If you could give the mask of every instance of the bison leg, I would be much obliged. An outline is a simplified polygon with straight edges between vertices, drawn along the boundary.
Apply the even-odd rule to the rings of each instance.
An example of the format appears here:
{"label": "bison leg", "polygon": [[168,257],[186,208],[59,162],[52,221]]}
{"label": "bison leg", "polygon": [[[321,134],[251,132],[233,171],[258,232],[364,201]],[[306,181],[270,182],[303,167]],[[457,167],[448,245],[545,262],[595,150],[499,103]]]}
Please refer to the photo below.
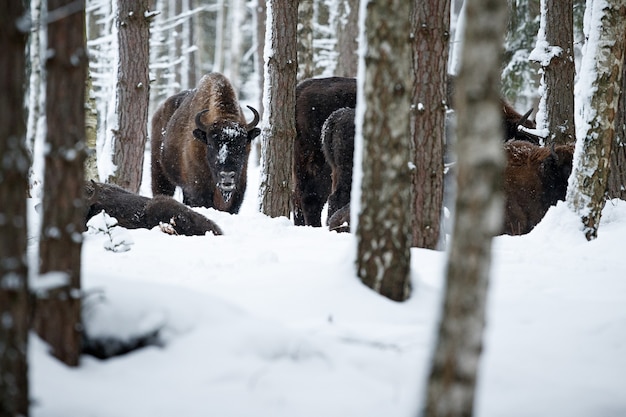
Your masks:
{"label": "bison leg", "polygon": [[169,181],[165,175],[162,168],[159,160],[153,154],[151,165],[151,179],[152,183],[151,185],[153,196],[160,195],[165,195],[170,196],[174,195],[176,185]]}

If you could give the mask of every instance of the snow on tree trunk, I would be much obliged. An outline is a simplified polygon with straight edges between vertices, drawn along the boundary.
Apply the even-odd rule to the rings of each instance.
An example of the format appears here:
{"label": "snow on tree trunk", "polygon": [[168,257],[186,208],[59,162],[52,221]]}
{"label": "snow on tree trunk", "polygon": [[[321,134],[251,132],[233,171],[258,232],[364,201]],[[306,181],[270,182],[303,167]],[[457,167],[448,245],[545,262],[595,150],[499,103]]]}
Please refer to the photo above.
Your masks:
{"label": "snow on tree trunk", "polygon": [[541,97],[536,119],[538,129],[547,132],[546,144],[566,144],[575,142],[574,113],[574,76],[575,70],[573,40],[573,0],[541,0],[541,18],[536,47],[530,54],[529,59],[538,62],[541,67],[540,71],[542,75],[540,86],[540,93]]}
{"label": "snow on tree trunk", "polygon": [[28,364],[28,331],[29,325],[27,243],[27,217],[26,195],[30,162],[26,141],[26,132],[23,87],[26,81],[25,48],[29,27],[23,16],[27,14],[22,1],[6,2],[0,20],[0,59],[3,63],[0,70],[0,81],[1,85],[0,106],[4,111],[0,112],[0,153],[2,160],[0,167],[0,386],[0,416],[29,416]]}
{"label": "snow on tree trunk", "polygon": [[413,43],[413,72],[414,80],[411,109],[411,158],[414,169],[412,177],[412,246],[433,249],[437,248],[440,238],[440,227],[443,199],[443,151],[445,118],[448,105],[446,101],[446,86],[450,33],[450,2],[446,0],[414,0],[412,10],[412,33],[415,39]]}
{"label": "snow on tree trunk", "polygon": [[357,273],[362,282],[377,292],[393,300],[400,301],[407,299],[410,294],[410,196],[411,172],[409,166],[410,131],[409,120],[410,99],[412,90],[410,32],[410,13],[411,3],[404,0],[372,0],[360,11],[366,13],[361,40],[361,63],[364,67],[362,90],[357,101],[362,108],[356,111],[363,113],[358,120],[362,122],[362,173],[357,234]]}
{"label": "snow on tree trunk", "polygon": [[[40,238],[40,274],[39,283],[50,277],[62,277],[60,285],[39,292],[34,326],[39,336],[49,344],[54,355],[69,366],[77,366],[81,349],[81,338],[80,324],[81,320],[80,279],[82,234],[85,224],[84,182],[85,138],[85,89],[88,62],[85,35],[85,13],[83,9],[51,21],[48,25],[48,49],[55,52],[48,59],[46,65],[47,78],[46,111],[48,128],[46,145],[42,228]],[[74,0],[48,0],[48,6],[51,14],[70,4]]]}
{"label": "snow on tree trunk", "polygon": [[468,0],[466,4],[466,24],[461,69],[457,80],[455,104],[458,118],[457,145],[457,196],[454,227],[446,272],[447,283],[438,337],[429,378],[424,416],[472,416],[474,396],[482,344],[491,254],[492,237],[502,228],[503,206],[502,178],[505,162],[501,141],[502,133],[499,86],[501,62],[501,47],[506,25],[507,3],[488,0]]}
{"label": "snow on tree trunk", "polygon": [[587,4],[588,14],[586,25],[588,39],[581,64],[580,77],[576,87],[580,104],[576,146],[573,172],[570,178],[566,200],[570,208],[581,217],[583,224],[583,231],[588,241],[596,238],[602,210],[604,206],[607,187],[611,148],[615,133],[615,122],[618,106],[626,43],[626,3],[622,0],[589,0]]}
{"label": "snow on tree trunk", "polygon": [[149,41],[150,37],[149,22],[149,0],[133,1],[119,0],[117,17],[119,57],[117,72],[117,82],[116,113],[118,117],[118,128],[113,132],[114,140],[113,164],[117,167],[114,174],[107,181],[118,185],[134,193],[138,192],[141,184],[146,141],[147,141],[148,112],[150,92],[149,73]]}
{"label": "snow on tree trunk", "polygon": [[266,5],[267,21],[265,44],[265,70],[264,115],[262,132],[261,181],[259,192],[260,209],[265,214],[273,217],[284,216],[289,217],[291,210],[291,193],[293,150],[293,143],[296,137],[295,120],[295,94],[297,71],[297,26],[298,12],[297,3],[290,0],[268,0]]}

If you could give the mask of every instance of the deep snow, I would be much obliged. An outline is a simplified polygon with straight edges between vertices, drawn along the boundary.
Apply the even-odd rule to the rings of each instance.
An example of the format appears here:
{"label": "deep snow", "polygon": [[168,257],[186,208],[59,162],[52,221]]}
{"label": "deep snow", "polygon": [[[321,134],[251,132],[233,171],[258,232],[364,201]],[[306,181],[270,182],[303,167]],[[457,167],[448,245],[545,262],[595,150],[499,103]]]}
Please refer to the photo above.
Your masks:
{"label": "deep snow", "polygon": [[[160,328],[162,344],[104,361],[83,355],[80,368],[69,369],[47,354],[47,346],[33,334],[29,350],[32,415],[36,417],[238,416],[341,417],[415,416],[420,407],[442,293],[445,252],[412,249],[412,297],[404,303],[391,302],[363,286],[353,273],[354,236],[307,227],[296,227],[286,218],[270,219],[255,210],[258,169],[251,169],[248,196],[239,216],[198,208],[223,228],[224,236],[189,237],[165,235],[157,229],[127,231],[134,242],[128,252],[105,251],[106,235],[86,232],[83,250],[84,319],[90,336],[127,338]],[[623,242],[626,235],[626,202],[616,200],[606,205],[597,241],[586,242],[577,219],[563,202],[549,211],[545,219],[527,236],[495,238],[484,353],[481,362],[476,415],[481,417],[518,416],[610,417],[626,415],[626,261]]]}

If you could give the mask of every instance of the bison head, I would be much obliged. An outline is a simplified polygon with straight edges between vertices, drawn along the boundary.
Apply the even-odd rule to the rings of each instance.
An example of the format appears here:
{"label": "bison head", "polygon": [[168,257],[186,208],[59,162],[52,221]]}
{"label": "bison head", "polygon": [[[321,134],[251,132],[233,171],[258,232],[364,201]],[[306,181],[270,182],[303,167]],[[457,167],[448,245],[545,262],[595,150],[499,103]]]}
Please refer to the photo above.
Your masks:
{"label": "bison head", "polygon": [[259,114],[254,108],[247,106],[254,114],[253,121],[244,126],[233,120],[217,120],[207,125],[203,123],[201,119],[208,109],[200,111],[195,118],[196,127],[193,132],[194,137],[207,145],[207,155],[209,168],[216,181],[216,185],[226,202],[230,200],[233,193],[242,182],[242,177],[246,175],[247,160],[249,155],[251,141],[260,134],[260,129],[256,127],[259,121]]}

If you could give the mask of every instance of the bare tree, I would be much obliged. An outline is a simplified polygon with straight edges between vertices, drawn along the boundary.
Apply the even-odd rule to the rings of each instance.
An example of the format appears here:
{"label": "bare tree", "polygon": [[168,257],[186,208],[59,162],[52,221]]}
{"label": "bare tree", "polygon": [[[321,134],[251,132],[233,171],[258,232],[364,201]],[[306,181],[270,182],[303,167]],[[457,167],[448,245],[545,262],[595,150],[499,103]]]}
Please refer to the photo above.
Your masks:
{"label": "bare tree", "polygon": [[615,138],[612,146],[611,157],[611,161],[608,184],[608,193],[610,198],[618,198],[626,200],[626,55],[625,53],[622,71],[622,76],[620,98],[615,123],[616,129]]}
{"label": "bare tree", "polygon": [[[359,88],[360,97],[357,112],[355,146],[355,164],[362,164],[362,181],[360,194],[351,200],[360,203],[357,230],[357,273],[363,283],[386,297],[398,301],[405,300],[410,294],[410,193],[411,175],[408,154],[410,138],[409,115],[412,80],[410,69],[410,11],[411,3],[404,0],[375,0],[367,2],[367,7],[360,10],[366,14],[362,38],[366,43],[361,65],[365,65],[365,76]],[[362,133],[362,144],[359,143],[358,133]],[[358,157],[362,148],[362,160]]]}
{"label": "bare tree", "polygon": [[576,151],[574,159],[574,167],[566,197],[569,207],[581,217],[585,236],[589,240],[596,239],[602,210],[604,206],[608,180],[609,159],[615,134],[615,116],[619,106],[619,89],[622,84],[622,77],[626,44],[626,3],[622,0],[608,0],[604,2],[589,0],[587,4],[590,11],[589,25],[587,32],[588,44],[594,48],[586,47],[581,66],[581,81],[577,87],[583,92],[592,92],[591,100],[582,100],[582,136],[577,138]]}
{"label": "bare tree", "polygon": [[297,77],[298,81],[310,78],[315,74],[313,38],[314,32],[314,13],[313,0],[298,0],[298,7],[297,42],[298,66],[298,73]]}
{"label": "bare tree", "polygon": [[148,69],[150,56],[149,51],[150,27],[150,0],[139,0],[133,1],[119,0],[117,17],[119,56],[117,75],[117,87],[116,112],[118,120],[118,128],[113,132],[114,142],[113,162],[116,167],[115,173],[108,180],[132,192],[138,192],[142,181],[143,163],[147,138],[148,112],[150,92],[149,73]]}
{"label": "bare tree", "polygon": [[440,228],[443,199],[443,177],[444,171],[443,152],[445,120],[448,107],[446,91],[446,82],[448,62],[450,33],[450,0],[414,0],[411,15],[412,33],[415,39],[413,43],[413,74],[414,78],[411,119],[412,137],[411,158],[415,169],[412,178],[412,199],[411,212],[413,216],[412,233],[412,246],[434,249],[438,246],[440,238]]}
{"label": "bare tree", "polygon": [[266,4],[267,8],[266,50],[271,52],[265,59],[264,127],[262,133],[262,175],[259,194],[262,213],[274,217],[289,216],[291,209],[290,201],[292,176],[293,144],[296,135],[295,126],[295,93],[297,70],[297,27],[298,11],[297,2],[290,0],[268,0]]}
{"label": "bare tree", "polygon": [[530,58],[536,60],[541,66],[541,84],[543,93],[540,100],[537,122],[538,128],[547,130],[546,144],[566,144],[575,142],[574,107],[574,77],[575,71],[573,37],[573,0],[541,0],[541,23],[536,47]]}
{"label": "bare tree", "polygon": [[78,366],[80,350],[80,278],[82,235],[85,213],[83,193],[84,184],[85,136],[85,91],[87,68],[84,7],[76,8],[74,0],[47,0],[51,18],[48,27],[48,47],[55,53],[48,58],[46,67],[47,77],[46,112],[48,125],[45,164],[42,231],[40,238],[40,274],[52,287],[38,295],[35,323],[36,332],[51,346],[53,354],[69,366]]}
{"label": "bare tree", "polygon": [[27,355],[29,315],[28,308],[27,220],[26,199],[28,187],[29,155],[26,144],[26,116],[24,111],[25,59],[25,48],[29,26],[25,18],[27,14],[22,1],[6,3],[0,19],[0,42],[3,46],[0,50],[0,80],[2,91],[0,98],[0,153],[2,160],[0,167],[0,267],[0,416],[29,416],[28,366]]}
{"label": "bare tree", "polygon": [[503,202],[502,179],[505,162],[501,141],[502,133],[500,95],[501,46],[505,31],[507,8],[504,2],[488,0],[467,0],[465,38],[460,71],[457,79],[455,105],[458,117],[457,142],[458,166],[455,223],[446,271],[447,284],[439,332],[429,378],[424,416],[472,416],[474,397],[484,326],[492,237],[500,230],[503,219]]}
{"label": "bare tree", "polygon": [[337,12],[336,26],[337,42],[337,48],[338,54],[335,75],[345,77],[356,77],[358,62],[358,22],[359,0],[336,0]]}

